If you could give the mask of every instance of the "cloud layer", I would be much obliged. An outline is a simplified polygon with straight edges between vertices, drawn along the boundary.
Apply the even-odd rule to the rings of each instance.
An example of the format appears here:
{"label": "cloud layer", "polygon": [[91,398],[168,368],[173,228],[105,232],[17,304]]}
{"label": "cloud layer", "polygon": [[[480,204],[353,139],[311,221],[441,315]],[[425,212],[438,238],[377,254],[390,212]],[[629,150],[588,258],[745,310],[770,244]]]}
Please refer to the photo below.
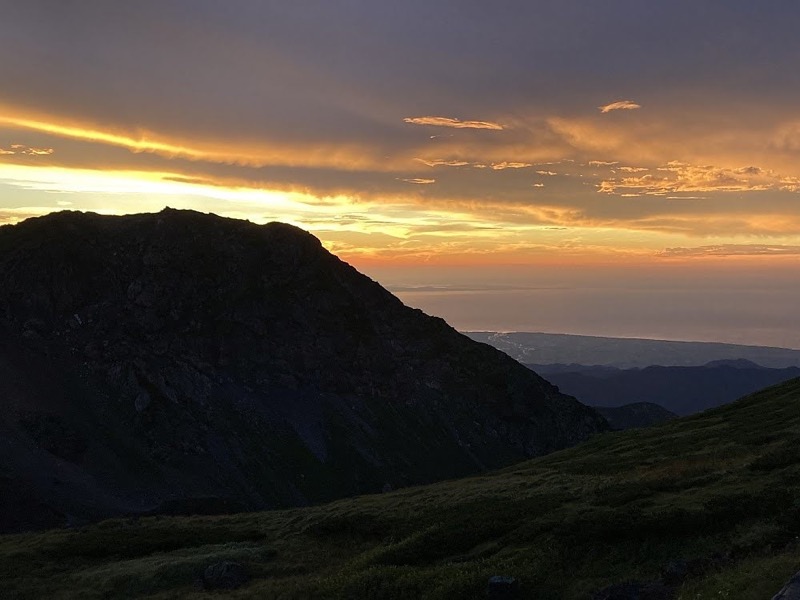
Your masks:
{"label": "cloud layer", "polygon": [[736,0],[711,8],[687,1],[635,3],[629,1],[490,4],[412,0],[397,6],[361,0],[333,3],[318,0],[281,6],[247,1],[176,0],[165,3],[116,3],[31,0],[5,7],[0,32],[0,67],[0,213],[7,222],[70,202],[72,207],[118,212],[170,201],[260,220],[281,219],[314,229],[328,245],[353,256],[398,260],[471,260],[538,261],[547,256],[615,259],[741,256],[707,248],[790,248],[800,245],[800,129],[795,100],[800,90],[800,75],[784,67],[800,59],[800,42],[793,29],[800,7],[771,5],[758,7]]}

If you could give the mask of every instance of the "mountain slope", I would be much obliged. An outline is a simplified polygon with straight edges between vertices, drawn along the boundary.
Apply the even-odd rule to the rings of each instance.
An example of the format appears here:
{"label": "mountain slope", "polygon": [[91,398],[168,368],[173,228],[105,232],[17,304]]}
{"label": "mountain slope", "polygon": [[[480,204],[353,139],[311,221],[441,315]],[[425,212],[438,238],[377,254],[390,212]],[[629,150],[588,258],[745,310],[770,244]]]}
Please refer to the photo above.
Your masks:
{"label": "mountain slope", "polygon": [[598,412],[605,417],[614,430],[620,430],[645,427],[663,423],[676,418],[676,415],[659,405],[645,402],[640,402],[614,407],[595,407]]}
{"label": "mountain slope", "polygon": [[[586,600],[605,587],[631,581],[626,597],[759,600],[772,597],[799,567],[800,505],[800,378],[720,408],[652,428],[599,435],[585,444],[486,475],[339,501],[325,506],[224,517],[118,520],[82,529],[0,537],[0,578],[9,597],[158,598],[199,597],[195,581],[207,566],[226,559],[241,563],[253,580],[235,593],[237,598],[332,598],[485,598],[488,577],[499,575],[517,578],[520,598]],[[631,591],[645,587],[662,592],[659,596],[635,596]]]}
{"label": "mountain slope", "polygon": [[601,407],[614,407],[641,402],[655,403],[679,415],[687,415],[725,404],[764,388],[800,376],[800,368],[794,367],[771,369],[752,364],[721,361],[698,367],[676,367],[652,366],[642,369],[613,370],[608,367],[582,367],[576,364],[571,372],[566,366],[527,365],[543,375],[563,392],[574,396],[586,404]]}
{"label": "mountain slope", "polygon": [[166,210],[158,214],[113,217],[76,213],[60,213],[0,228],[0,437],[0,494],[7,504],[0,527],[9,530],[139,512],[212,512],[295,505],[472,473],[572,445],[607,426],[601,417],[495,349],[469,340],[442,321],[406,307],[388,292],[323,249],[316,237],[278,222],[263,226],[186,211]]}

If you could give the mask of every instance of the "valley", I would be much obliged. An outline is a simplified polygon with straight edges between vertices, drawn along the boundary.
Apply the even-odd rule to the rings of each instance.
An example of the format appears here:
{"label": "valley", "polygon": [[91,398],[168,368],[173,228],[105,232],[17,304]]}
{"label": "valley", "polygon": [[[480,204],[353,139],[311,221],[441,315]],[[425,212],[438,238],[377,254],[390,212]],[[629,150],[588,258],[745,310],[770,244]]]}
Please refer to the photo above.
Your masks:
{"label": "valley", "polygon": [[5,593],[14,598],[71,597],[206,598],[196,582],[206,566],[226,560],[243,564],[250,580],[229,596],[240,598],[484,598],[488,579],[499,574],[518,580],[520,598],[584,600],[604,589],[624,583],[669,594],[658,597],[699,600],[727,597],[748,600],[770,599],[799,567],[800,508],[796,499],[800,491],[800,380],[793,380],[717,409],[648,429],[601,434],[580,446],[475,477],[339,501],[319,507],[213,517],[153,517],[115,520],[80,528],[0,537],[0,573]]}

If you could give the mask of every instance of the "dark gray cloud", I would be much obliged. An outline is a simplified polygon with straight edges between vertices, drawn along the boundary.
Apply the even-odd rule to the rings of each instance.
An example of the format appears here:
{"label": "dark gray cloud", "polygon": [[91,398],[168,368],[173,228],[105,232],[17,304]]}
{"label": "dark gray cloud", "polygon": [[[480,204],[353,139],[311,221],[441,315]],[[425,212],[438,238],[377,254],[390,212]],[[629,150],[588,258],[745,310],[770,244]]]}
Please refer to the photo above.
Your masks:
{"label": "dark gray cloud", "polygon": [[598,3],[572,1],[504,2],[453,1],[388,3],[365,0],[286,2],[186,0],[110,2],[98,0],[28,0],[4,5],[0,29],[0,53],[13,59],[0,61],[1,100],[83,116],[109,124],[246,139],[262,137],[302,140],[365,140],[390,148],[403,145],[420,133],[402,124],[402,118],[431,115],[470,120],[491,120],[496,113],[540,107],[571,111],[605,104],[629,96],[643,103],[665,90],[714,88],[710,92],[746,94],[757,85],[763,94],[797,88],[800,75],[790,68],[800,57],[800,44],[794,30],[800,7],[787,1],[756,5],[737,1],[647,2],[620,0]]}

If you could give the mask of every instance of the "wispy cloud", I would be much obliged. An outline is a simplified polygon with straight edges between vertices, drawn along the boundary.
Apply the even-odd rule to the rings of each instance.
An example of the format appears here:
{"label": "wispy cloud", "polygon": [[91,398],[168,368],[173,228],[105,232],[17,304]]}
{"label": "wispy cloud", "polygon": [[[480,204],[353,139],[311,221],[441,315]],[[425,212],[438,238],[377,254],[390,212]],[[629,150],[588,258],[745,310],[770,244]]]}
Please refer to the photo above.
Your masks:
{"label": "wispy cloud", "polygon": [[[672,161],[656,169],[656,173],[652,173],[605,179],[598,184],[598,191],[606,194],[632,193],[661,196],[702,192],[744,192],[774,190],[795,192],[800,191],[800,179],[782,176],[772,171],[753,166],[734,168],[705,165],[693,165],[677,161]],[[634,173],[644,169],[620,168],[620,170]],[[682,196],[685,200],[690,196]]]}
{"label": "wispy cloud", "polygon": [[435,183],[436,179],[422,178],[399,178],[400,181],[402,181],[413,184],[426,185]]}
{"label": "wispy cloud", "polygon": [[559,173],[553,171],[543,170],[537,170],[536,173],[540,175],[551,176],[555,176]]}
{"label": "wispy cloud", "polygon": [[606,113],[617,110],[631,110],[640,109],[641,105],[634,102],[630,100],[624,100],[620,101],[616,101],[606,105],[598,107],[601,113]]}
{"label": "wispy cloud", "polygon": [[779,126],[771,141],[773,147],[786,151],[795,151],[800,150],[800,121],[792,121]]}
{"label": "wispy cloud", "polygon": [[12,144],[6,148],[0,147],[0,155],[15,155],[38,156],[52,155],[54,151],[52,148],[44,148],[28,146],[23,144]]}
{"label": "wispy cloud", "polygon": [[519,162],[510,162],[505,161],[497,163],[492,163],[490,167],[494,170],[517,169],[530,167],[533,166],[529,163]]}
{"label": "wispy cloud", "polygon": [[421,158],[415,158],[414,160],[422,163],[430,167],[443,166],[458,167],[462,166],[466,166],[470,164],[469,162],[461,160],[454,160],[434,159],[430,160]]}
{"label": "wispy cloud", "polygon": [[409,117],[402,119],[407,123],[418,125],[471,129],[504,130],[503,126],[498,123],[487,121],[472,120],[464,121],[454,118],[438,116],[425,116],[421,117]]}
{"label": "wispy cloud", "polygon": [[694,257],[717,256],[791,256],[800,255],[800,246],[790,245],[744,244],[721,244],[695,247],[682,247],[668,248],[659,253],[659,256],[668,257]]}
{"label": "wispy cloud", "polygon": [[422,163],[430,167],[446,166],[449,167],[459,167],[468,166],[473,168],[482,169],[489,168],[493,170],[518,169],[532,167],[532,163],[513,161],[503,161],[487,163],[477,162],[470,162],[462,160],[452,159],[431,159],[415,158],[414,160]]}

